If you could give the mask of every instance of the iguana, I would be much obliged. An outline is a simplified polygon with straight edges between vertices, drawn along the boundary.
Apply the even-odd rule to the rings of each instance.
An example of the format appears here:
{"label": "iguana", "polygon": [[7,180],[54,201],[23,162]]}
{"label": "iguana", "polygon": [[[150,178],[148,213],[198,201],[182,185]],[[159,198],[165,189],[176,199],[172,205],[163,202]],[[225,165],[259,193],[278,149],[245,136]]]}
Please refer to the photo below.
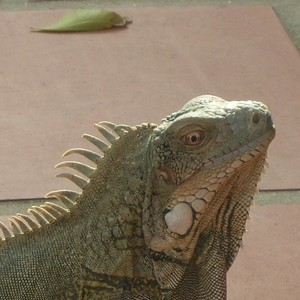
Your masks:
{"label": "iguana", "polygon": [[136,126],[116,125],[107,121],[94,124],[102,135],[101,139],[91,135],[83,136],[98,147],[101,153],[79,148],[69,150],[64,155],[79,154],[91,161],[92,166],[73,161],[63,161],[56,167],[70,167],[83,174],[82,176],[65,173],[58,175],[68,178],[81,188],[81,192],[62,190],[51,192],[47,197],[59,199],[66,207],[48,202],[41,206],[33,207],[27,211],[35,218],[20,213],[12,217],[10,230],[2,224],[1,228],[5,237],[0,243],[0,299],[10,300],[57,299],[149,299],[203,299],[226,300],[226,275],[240,247],[250,206],[264,165],[268,146],[274,137],[275,131],[269,111],[263,103],[252,101],[226,101],[215,96],[206,95],[197,97],[188,102],[182,109],[166,117],[159,126],[152,124],[143,124]]}

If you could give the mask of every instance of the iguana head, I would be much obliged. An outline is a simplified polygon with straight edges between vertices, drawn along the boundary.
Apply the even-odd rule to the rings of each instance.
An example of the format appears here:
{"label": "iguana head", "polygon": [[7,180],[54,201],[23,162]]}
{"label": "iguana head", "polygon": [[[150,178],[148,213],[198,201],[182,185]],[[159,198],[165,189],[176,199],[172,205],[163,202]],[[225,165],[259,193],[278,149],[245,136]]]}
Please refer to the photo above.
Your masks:
{"label": "iguana head", "polygon": [[[221,208],[229,202],[243,202],[244,211],[240,212],[243,216],[239,217],[242,224],[248,215],[248,210],[265,162],[267,148],[274,136],[275,132],[270,113],[265,105],[259,102],[249,101],[233,101],[229,102],[214,96],[201,96],[191,100],[179,111],[165,118],[162,124],[155,129],[150,146],[150,160],[152,167],[150,176],[151,180],[144,209],[144,233],[147,246],[153,251],[175,259],[187,262],[192,257],[201,234],[209,228],[218,215]],[[236,234],[241,236],[244,231],[244,224],[235,228]]]}

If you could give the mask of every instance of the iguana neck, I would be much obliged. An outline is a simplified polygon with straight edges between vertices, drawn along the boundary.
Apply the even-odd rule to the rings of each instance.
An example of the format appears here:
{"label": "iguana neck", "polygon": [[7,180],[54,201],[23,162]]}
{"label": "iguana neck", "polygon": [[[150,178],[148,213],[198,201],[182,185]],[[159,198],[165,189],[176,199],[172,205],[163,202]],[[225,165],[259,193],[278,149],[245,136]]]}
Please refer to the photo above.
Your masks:
{"label": "iguana neck", "polygon": [[[142,208],[146,187],[148,183],[147,172],[148,168],[146,159],[149,140],[153,128],[147,126],[138,132],[132,132],[127,134],[114,144],[111,151],[106,152],[90,181],[89,185],[84,189],[78,203],[78,210],[87,215],[83,233],[83,239],[87,248],[83,264],[93,278],[98,277],[99,281],[105,281],[108,286],[114,281],[115,287],[119,277],[121,289],[124,281],[134,278],[142,278],[146,280],[155,281],[151,267],[151,263],[147,257],[142,228]],[[92,281],[86,280],[86,286]],[[138,261],[136,257],[142,257]]]}
{"label": "iguana neck", "polygon": [[[98,274],[100,278],[106,277],[104,283],[109,286],[109,278],[120,278],[120,293],[123,289],[122,281],[134,278],[143,278],[152,282],[156,282],[154,278],[146,256],[137,262],[136,257],[145,251],[141,222],[143,196],[147,182],[146,173],[147,168],[145,156],[147,152],[148,138],[154,128],[144,125],[126,134],[114,143],[99,162],[97,168],[92,176],[88,185],[84,188],[80,197],[70,212],[66,214],[53,223],[23,235],[10,238],[0,245],[8,248],[16,270],[20,273],[20,281],[24,281],[22,274],[28,276],[30,270],[26,273],[20,271],[25,267],[24,252],[31,263],[37,265],[32,272],[39,270],[37,274],[30,274],[32,286],[36,280],[34,276],[45,277],[45,284],[51,281],[59,292],[59,286],[69,287],[73,294],[79,295],[79,291],[91,289],[89,274],[83,278],[78,278],[89,269],[93,275]],[[10,263],[6,256],[7,265],[2,265],[1,270],[6,274],[6,268],[11,268]],[[50,298],[55,295],[55,288],[48,293]],[[43,284],[43,280],[39,279],[40,289]],[[118,289],[118,285],[114,283],[113,289]],[[30,235],[30,244],[26,241]],[[4,250],[0,255],[7,255]]]}

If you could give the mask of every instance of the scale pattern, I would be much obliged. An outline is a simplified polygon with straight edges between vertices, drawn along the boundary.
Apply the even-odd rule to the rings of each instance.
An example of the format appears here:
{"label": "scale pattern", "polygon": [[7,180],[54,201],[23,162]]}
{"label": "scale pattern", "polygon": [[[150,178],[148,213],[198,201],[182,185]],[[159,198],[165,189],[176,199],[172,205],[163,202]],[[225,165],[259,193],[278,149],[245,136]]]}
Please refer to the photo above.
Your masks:
{"label": "scale pattern", "polygon": [[194,98],[180,110],[163,119],[160,125],[146,123],[136,126],[118,125],[108,122],[94,124],[101,136],[83,135],[97,150],[74,148],[64,153],[63,157],[82,156],[89,164],[67,159],[58,164],[57,168],[71,169],[75,172],[64,171],[57,176],[71,180],[77,187],[75,191],[61,190],[50,192],[47,198],[57,198],[62,204],[47,202],[41,206],[31,207],[26,215],[18,214],[10,218],[10,229],[0,223],[3,237],[0,241],[0,299],[12,300],[73,299],[144,300],[169,299],[176,300],[183,299],[226,300],[226,275],[236,256],[241,245],[246,222],[260,176],[266,162],[267,148],[276,134],[269,110],[264,104],[254,101],[227,101],[215,96],[206,95]]}

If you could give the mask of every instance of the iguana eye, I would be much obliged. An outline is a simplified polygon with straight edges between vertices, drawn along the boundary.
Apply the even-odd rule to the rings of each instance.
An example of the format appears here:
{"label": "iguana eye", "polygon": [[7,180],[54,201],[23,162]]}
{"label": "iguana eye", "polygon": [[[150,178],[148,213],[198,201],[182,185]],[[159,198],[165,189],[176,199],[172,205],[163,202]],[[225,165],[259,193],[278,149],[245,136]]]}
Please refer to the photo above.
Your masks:
{"label": "iguana eye", "polygon": [[183,141],[185,145],[191,146],[195,146],[199,145],[203,142],[205,137],[205,133],[203,131],[197,130],[195,131],[193,131],[187,134],[183,137]]}

